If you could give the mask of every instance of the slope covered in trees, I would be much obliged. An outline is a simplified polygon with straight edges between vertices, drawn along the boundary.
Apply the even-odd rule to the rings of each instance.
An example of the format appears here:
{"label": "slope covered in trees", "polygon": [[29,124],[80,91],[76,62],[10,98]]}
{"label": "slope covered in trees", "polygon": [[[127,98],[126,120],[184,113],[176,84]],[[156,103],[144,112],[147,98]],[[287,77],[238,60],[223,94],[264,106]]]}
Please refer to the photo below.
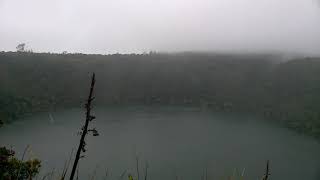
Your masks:
{"label": "slope covered in trees", "polygon": [[123,55],[119,54],[110,55],[58,54],[46,54],[3,52],[0,56],[0,118],[6,121],[30,113],[42,111],[51,111],[57,108],[72,107],[78,107],[87,92],[83,92],[82,82],[88,78],[91,72],[95,72],[100,80],[96,88],[97,105],[151,105],[155,104],[168,105],[187,105],[198,106],[217,111],[245,112],[257,114],[283,123],[295,129],[320,138],[320,58],[300,58],[287,61],[282,61],[280,56],[270,55],[237,55],[193,53],[165,54]]}

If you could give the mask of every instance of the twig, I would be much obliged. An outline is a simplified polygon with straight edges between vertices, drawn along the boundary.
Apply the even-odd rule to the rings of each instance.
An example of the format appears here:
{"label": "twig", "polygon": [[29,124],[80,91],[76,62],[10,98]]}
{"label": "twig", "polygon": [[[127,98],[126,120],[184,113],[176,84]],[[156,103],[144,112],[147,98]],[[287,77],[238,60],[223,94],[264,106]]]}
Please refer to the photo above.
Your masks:
{"label": "twig", "polygon": [[[50,174],[50,180],[52,180],[54,175],[55,168],[53,168],[51,173]],[[48,177],[49,177],[49,176],[48,175]]]}
{"label": "twig", "polygon": [[72,158],[74,149],[73,148],[70,154],[69,159],[69,160],[65,162],[64,168],[61,176],[61,180],[64,180],[67,172],[69,168]]}
{"label": "twig", "polygon": [[245,171],[245,167],[242,172],[241,177],[244,177]]}
{"label": "twig", "polygon": [[267,162],[266,170],[263,180],[268,180],[269,176],[270,174],[271,176],[269,168],[269,159]]}
{"label": "twig", "polygon": [[[24,159],[24,157],[25,155],[27,150],[29,149],[30,145],[27,145],[25,149],[24,150],[21,160],[22,163]],[[20,166],[18,171],[17,174],[17,179],[19,179],[22,166]]]}
{"label": "twig", "polygon": [[127,170],[124,170],[122,174],[120,175],[119,179],[122,179],[125,174],[126,174]]}
{"label": "twig", "polygon": [[45,174],[42,179],[43,180],[44,180],[49,176],[51,172],[50,172],[46,174]]}

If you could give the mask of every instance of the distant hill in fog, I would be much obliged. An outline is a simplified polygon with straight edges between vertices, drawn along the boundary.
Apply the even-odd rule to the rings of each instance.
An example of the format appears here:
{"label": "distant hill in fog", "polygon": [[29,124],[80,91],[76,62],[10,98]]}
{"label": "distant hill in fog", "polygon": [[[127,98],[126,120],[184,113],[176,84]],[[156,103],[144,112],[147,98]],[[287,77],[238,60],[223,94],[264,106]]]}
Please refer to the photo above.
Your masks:
{"label": "distant hill in fog", "polygon": [[102,105],[183,105],[198,106],[217,111],[246,112],[263,115],[269,118],[279,120],[287,125],[296,129],[316,136],[320,136],[320,58],[297,58],[289,60],[281,56],[269,54],[225,54],[191,53],[161,54],[153,53],[147,54],[103,55],[67,54],[26,53],[2,52],[0,56],[0,91],[1,95],[0,102],[0,119],[11,119],[16,116],[34,112],[52,110],[56,108],[71,107],[80,107],[87,93],[86,85],[89,81],[90,72],[95,72],[97,76],[96,103]]}

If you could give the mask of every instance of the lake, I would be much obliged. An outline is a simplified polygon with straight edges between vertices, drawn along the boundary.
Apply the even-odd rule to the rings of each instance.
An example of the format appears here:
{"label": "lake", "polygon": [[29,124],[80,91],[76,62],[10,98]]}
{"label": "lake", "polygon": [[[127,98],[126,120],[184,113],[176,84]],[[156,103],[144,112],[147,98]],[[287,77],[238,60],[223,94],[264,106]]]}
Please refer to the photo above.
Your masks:
{"label": "lake", "polygon": [[[80,180],[93,178],[97,179],[126,180],[129,173],[136,177],[136,163],[138,158],[140,180],[144,180],[146,164],[148,165],[148,179],[157,180],[169,179],[174,180],[204,180],[206,175],[208,179],[225,179],[229,175],[244,173],[245,179],[258,180],[264,174],[267,160],[270,160],[270,171],[272,180],[282,180],[286,179],[295,180],[320,180],[320,144],[312,138],[301,135],[254,116],[218,113],[189,107],[140,107],[96,107],[92,110],[97,118],[90,126],[96,128],[101,136],[89,136],[86,141],[87,143],[85,157],[80,160],[79,169]],[[25,158],[38,157],[42,162],[42,167],[40,177],[53,170],[55,175],[59,175],[72,150],[77,147],[80,137],[77,133],[84,121],[85,113],[83,109],[71,109],[46,113],[42,113],[18,120],[1,128],[0,133],[0,139],[1,145],[12,146],[20,159],[25,148],[30,145]],[[107,170],[108,176],[104,176]]]}

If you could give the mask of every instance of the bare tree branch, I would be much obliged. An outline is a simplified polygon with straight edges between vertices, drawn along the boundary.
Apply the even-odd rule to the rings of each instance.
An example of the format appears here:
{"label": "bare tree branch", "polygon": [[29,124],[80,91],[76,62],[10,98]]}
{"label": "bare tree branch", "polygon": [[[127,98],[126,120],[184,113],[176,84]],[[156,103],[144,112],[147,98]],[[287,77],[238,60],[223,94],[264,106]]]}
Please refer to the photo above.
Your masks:
{"label": "bare tree branch", "polygon": [[81,152],[85,152],[86,151],[85,147],[86,145],[85,138],[88,133],[88,132],[92,132],[94,137],[99,135],[96,129],[88,129],[89,125],[89,124],[95,117],[91,115],[91,104],[94,99],[93,94],[94,87],[95,83],[95,73],[93,73],[91,80],[90,90],[89,95],[87,101],[85,105],[86,113],[86,117],[84,126],[81,129],[81,133],[80,131],[81,136],[79,145],[77,151],[76,155],[72,169],[70,177],[70,180],[73,180],[74,176],[76,172],[79,159],[84,157],[84,155],[81,155]]}

